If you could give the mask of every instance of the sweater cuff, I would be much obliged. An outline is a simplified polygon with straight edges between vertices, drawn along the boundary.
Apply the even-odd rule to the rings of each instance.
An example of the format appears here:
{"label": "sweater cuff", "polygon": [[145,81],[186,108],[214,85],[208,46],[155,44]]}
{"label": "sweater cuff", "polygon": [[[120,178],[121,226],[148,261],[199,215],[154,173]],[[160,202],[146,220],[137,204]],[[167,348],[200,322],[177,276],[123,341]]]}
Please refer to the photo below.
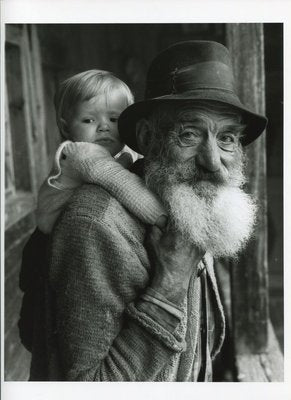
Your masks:
{"label": "sweater cuff", "polygon": [[[158,305],[155,314],[152,311],[151,313],[152,307],[143,307],[139,308],[143,301],[142,299],[136,306],[133,302],[129,304],[126,309],[126,313],[148,332],[160,341],[169,348],[177,352],[183,352],[186,348],[186,344],[184,338],[179,334],[177,328],[172,331],[172,327],[167,328],[157,321],[161,315],[158,310]],[[176,326],[180,325],[180,320],[176,321]]]}
{"label": "sweater cuff", "polygon": [[181,320],[176,317],[157,305],[151,301],[143,301],[144,298],[142,299],[136,303],[136,307],[139,311],[143,311],[144,312],[155,320],[159,321],[160,326],[161,325],[170,332],[173,333],[179,324]]}
{"label": "sweater cuff", "polygon": [[166,311],[171,315],[175,317],[179,320],[181,321],[181,320],[183,316],[183,312],[182,308],[171,302],[165,297],[161,294],[152,288],[148,287],[145,293],[140,297],[147,301],[148,301],[157,305],[161,308]]}

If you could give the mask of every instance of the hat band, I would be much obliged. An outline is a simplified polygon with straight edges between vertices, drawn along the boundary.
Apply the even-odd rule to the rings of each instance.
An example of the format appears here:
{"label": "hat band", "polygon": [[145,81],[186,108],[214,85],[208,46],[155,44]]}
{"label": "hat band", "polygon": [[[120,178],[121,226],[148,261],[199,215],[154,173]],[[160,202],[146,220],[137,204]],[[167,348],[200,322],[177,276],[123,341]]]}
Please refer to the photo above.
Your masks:
{"label": "hat band", "polygon": [[146,91],[146,98],[152,98],[170,94],[177,94],[198,89],[215,89],[234,92],[234,87],[233,82],[234,82],[232,70],[229,66],[221,62],[215,61],[210,61],[208,62],[202,62],[182,68],[177,68],[173,71],[170,74],[165,80],[153,81],[149,80],[148,85],[151,89]]}

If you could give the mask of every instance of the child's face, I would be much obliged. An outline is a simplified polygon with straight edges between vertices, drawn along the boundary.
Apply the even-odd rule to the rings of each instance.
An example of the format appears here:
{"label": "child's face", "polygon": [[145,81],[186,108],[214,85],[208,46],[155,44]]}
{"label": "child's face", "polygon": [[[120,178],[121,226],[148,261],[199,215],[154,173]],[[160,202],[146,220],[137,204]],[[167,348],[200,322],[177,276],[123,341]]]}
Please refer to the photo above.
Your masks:
{"label": "child's face", "polygon": [[67,120],[67,128],[69,139],[75,142],[85,142],[96,143],[106,148],[112,156],[116,155],[123,147],[124,145],[120,140],[117,121],[122,111],[127,107],[127,103],[125,99],[121,94],[113,92],[110,96],[97,96],[87,101],[77,103],[72,112],[71,116]]}

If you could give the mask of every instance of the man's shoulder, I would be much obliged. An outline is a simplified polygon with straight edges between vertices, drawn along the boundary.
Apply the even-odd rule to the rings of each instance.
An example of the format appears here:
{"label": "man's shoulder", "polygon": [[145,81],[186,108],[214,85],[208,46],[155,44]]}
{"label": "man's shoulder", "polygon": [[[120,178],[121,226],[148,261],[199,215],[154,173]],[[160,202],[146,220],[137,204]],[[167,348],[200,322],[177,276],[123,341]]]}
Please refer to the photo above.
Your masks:
{"label": "man's shoulder", "polygon": [[120,203],[108,192],[106,190],[99,186],[91,184],[85,184],[76,190],[72,196],[67,204],[65,211],[68,213],[74,213],[78,214],[89,215],[93,217],[103,215],[107,211],[108,207],[121,207]]}
{"label": "man's shoulder", "polygon": [[64,211],[66,216],[77,218],[88,218],[96,222],[115,224],[123,223],[126,224],[140,224],[136,217],[129,212],[116,198],[107,191],[98,185],[87,184],[77,189],[69,201]]}
{"label": "man's shoulder", "polygon": [[[120,248],[128,243],[127,251],[133,251],[137,252],[144,265],[148,264],[143,244],[147,227],[136,217],[132,214],[112,195],[102,188],[95,185],[82,185],[72,196],[59,218],[54,228],[52,236],[52,247],[58,252],[62,248],[67,248],[67,242],[73,239],[78,247],[78,238],[83,238],[90,233],[91,240],[100,240],[101,236],[103,241],[114,241],[114,247]],[[126,251],[124,247],[122,251]]]}

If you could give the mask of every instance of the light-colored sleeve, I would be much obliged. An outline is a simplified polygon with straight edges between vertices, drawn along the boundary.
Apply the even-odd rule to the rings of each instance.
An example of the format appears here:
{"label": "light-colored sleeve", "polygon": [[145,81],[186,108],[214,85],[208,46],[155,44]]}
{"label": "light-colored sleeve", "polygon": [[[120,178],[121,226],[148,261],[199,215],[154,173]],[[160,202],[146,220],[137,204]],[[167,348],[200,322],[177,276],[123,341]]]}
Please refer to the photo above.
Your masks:
{"label": "light-colored sleeve", "polygon": [[74,192],[75,188],[67,189],[57,189],[56,187],[49,185],[47,179],[42,185],[39,191],[38,196],[38,200],[36,212],[36,222],[37,226],[41,232],[47,234],[51,233],[55,223],[65,205],[68,201]]}
{"label": "light-colored sleeve", "polygon": [[81,178],[84,182],[96,184],[100,186],[106,190],[119,201],[131,212],[140,219],[144,223],[154,225],[159,217],[167,214],[163,206],[157,196],[147,188],[144,182],[140,177],[126,169],[111,157],[108,151],[97,145],[89,143],[72,143],[65,147],[64,152],[67,156],[73,168],[79,172]]}
{"label": "light-colored sleeve", "polygon": [[51,232],[56,221],[67,202],[76,189],[83,183],[76,173],[71,169],[69,165],[62,163],[62,152],[68,141],[62,143],[58,148],[56,152],[52,169],[49,175],[40,187],[38,194],[36,214],[36,223],[41,232],[48,234]]}
{"label": "light-colored sleeve", "polygon": [[159,217],[162,215],[166,215],[166,211],[158,199],[146,186],[143,180],[135,174],[125,169],[115,161],[109,159],[102,162],[98,161],[92,164],[92,167],[88,167],[88,180],[92,183],[98,184],[106,190],[124,205],[132,213],[145,223],[154,225]]}

